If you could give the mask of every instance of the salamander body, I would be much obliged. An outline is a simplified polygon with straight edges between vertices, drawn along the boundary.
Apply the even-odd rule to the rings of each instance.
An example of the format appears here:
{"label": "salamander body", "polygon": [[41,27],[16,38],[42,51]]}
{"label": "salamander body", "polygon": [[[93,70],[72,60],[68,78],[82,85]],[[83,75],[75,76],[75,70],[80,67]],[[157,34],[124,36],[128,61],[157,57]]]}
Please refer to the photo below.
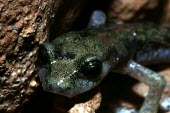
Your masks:
{"label": "salamander body", "polygon": [[[45,43],[41,50],[41,54],[44,58],[43,62],[46,62],[45,65],[42,65],[39,72],[40,77],[44,90],[59,94],[64,95],[68,97],[72,97],[79,94],[87,91],[91,89],[100,83],[107,74],[111,71],[129,75],[148,85],[151,88],[139,113],[156,113],[160,97],[165,85],[165,82],[163,78],[154,72],[149,69],[144,67],[143,65],[153,64],[158,63],[164,63],[170,61],[170,39],[169,28],[165,27],[151,25],[129,24],[126,25],[105,25],[92,29],[87,29],[80,31],[76,31],[67,33],[57,38],[50,43],[48,42]],[[153,106],[151,107],[148,110],[148,106]]]}

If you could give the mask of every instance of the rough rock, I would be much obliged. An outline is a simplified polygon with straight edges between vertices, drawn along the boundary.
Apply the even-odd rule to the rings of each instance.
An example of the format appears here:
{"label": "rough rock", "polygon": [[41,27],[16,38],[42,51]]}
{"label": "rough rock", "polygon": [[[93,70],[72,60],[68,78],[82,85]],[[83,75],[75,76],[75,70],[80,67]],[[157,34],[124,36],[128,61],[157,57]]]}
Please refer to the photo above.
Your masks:
{"label": "rough rock", "polygon": [[31,1],[27,0],[23,1],[23,0],[14,1],[8,0],[0,0],[0,57],[0,112],[3,113],[14,113],[14,112],[18,113],[21,109],[25,102],[27,102],[30,96],[36,89],[39,84],[36,79],[37,75],[37,69],[35,63],[37,59],[37,55],[39,44],[42,44],[45,40],[47,36],[46,28],[47,26],[47,14],[50,10],[49,5],[45,0],[41,0],[39,1],[35,0]]}

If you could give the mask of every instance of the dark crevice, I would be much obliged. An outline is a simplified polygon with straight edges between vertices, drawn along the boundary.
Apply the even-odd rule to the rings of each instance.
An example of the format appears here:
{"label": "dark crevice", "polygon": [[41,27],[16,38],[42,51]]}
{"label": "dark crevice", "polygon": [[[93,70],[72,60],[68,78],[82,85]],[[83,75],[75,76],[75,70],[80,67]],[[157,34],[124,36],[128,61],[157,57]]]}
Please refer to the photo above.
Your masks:
{"label": "dark crevice", "polygon": [[[70,26],[69,24],[70,29],[69,29],[65,31],[63,30],[62,32],[61,29],[62,25],[59,24],[63,23],[63,14],[67,14],[69,11],[68,12],[68,7],[73,6],[74,8],[74,1],[70,1],[66,2],[65,0],[64,4],[62,4],[57,12],[56,16],[54,17],[54,21],[52,25],[51,26],[49,32],[50,30],[50,37],[49,35],[50,39],[48,40],[53,40],[55,37],[60,35],[66,32],[73,30],[79,30],[87,27],[87,25],[89,21],[89,19],[93,11],[97,9],[101,10],[105,12],[108,10],[110,3],[111,5],[111,0],[89,0],[85,1],[83,5],[80,9],[82,9],[79,15],[78,16]],[[76,10],[74,13],[76,14]]]}
{"label": "dark crevice", "polygon": [[[139,22],[143,23],[144,22],[151,22],[155,23],[160,24],[162,18],[164,14],[165,13],[161,13],[166,11],[164,11],[166,5],[168,1],[169,0],[159,0],[158,5],[157,7],[150,9],[145,9],[141,8],[141,10],[139,10],[133,18],[134,19],[129,20],[132,22],[136,21]],[[139,18],[143,13],[145,16],[145,17],[141,19]]]}

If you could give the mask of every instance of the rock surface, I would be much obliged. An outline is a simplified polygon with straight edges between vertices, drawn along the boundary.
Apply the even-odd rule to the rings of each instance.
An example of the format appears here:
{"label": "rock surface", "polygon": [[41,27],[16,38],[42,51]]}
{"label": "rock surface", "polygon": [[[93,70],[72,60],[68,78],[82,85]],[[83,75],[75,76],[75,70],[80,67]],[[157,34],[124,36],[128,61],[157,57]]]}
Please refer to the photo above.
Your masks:
{"label": "rock surface", "polygon": [[14,113],[14,112],[18,113],[21,109],[25,102],[27,102],[30,96],[36,89],[39,84],[36,79],[37,75],[37,71],[35,63],[37,59],[37,53],[39,44],[42,44],[45,40],[47,36],[46,28],[47,24],[47,12],[49,12],[49,6],[45,0],[38,1],[36,0],[31,1],[27,0],[24,1],[20,0],[16,1],[6,0],[0,0],[0,57],[0,112],[3,113]]}

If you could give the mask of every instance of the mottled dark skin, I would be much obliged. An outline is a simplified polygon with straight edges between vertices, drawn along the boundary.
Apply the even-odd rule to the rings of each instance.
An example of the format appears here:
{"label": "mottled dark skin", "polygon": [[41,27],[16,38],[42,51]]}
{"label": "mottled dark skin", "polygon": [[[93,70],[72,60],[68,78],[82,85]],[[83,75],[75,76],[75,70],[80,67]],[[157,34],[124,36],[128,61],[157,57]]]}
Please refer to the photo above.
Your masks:
{"label": "mottled dark skin", "polygon": [[143,26],[136,24],[129,24],[127,25],[107,25],[103,26],[93,29],[88,29],[81,31],[74,32],[70,32],[57,38],[50,43],[45,43],[41,53],[45,56],[47,56],[45,60],[47,61],[46,65],[43,65],[39,72],[40,74],[40,79],[42,83],[44,90],[59,94],[64,95],[68,97],[72,97],[79,94],[87,91],[99,84],[102,80],[110,71],[117,72],[129,75],[144,83],[150,87],[150,89],[142,107],[141,108],[139,113],[157,113],[157,109],[159,104],[159,100],[163,91],[165,85],[165,81],[161,76],[140,64],[145,64],[164,63],[170,61],[170,36],[169,29],[165,27],[157,27],[150,25]]}

